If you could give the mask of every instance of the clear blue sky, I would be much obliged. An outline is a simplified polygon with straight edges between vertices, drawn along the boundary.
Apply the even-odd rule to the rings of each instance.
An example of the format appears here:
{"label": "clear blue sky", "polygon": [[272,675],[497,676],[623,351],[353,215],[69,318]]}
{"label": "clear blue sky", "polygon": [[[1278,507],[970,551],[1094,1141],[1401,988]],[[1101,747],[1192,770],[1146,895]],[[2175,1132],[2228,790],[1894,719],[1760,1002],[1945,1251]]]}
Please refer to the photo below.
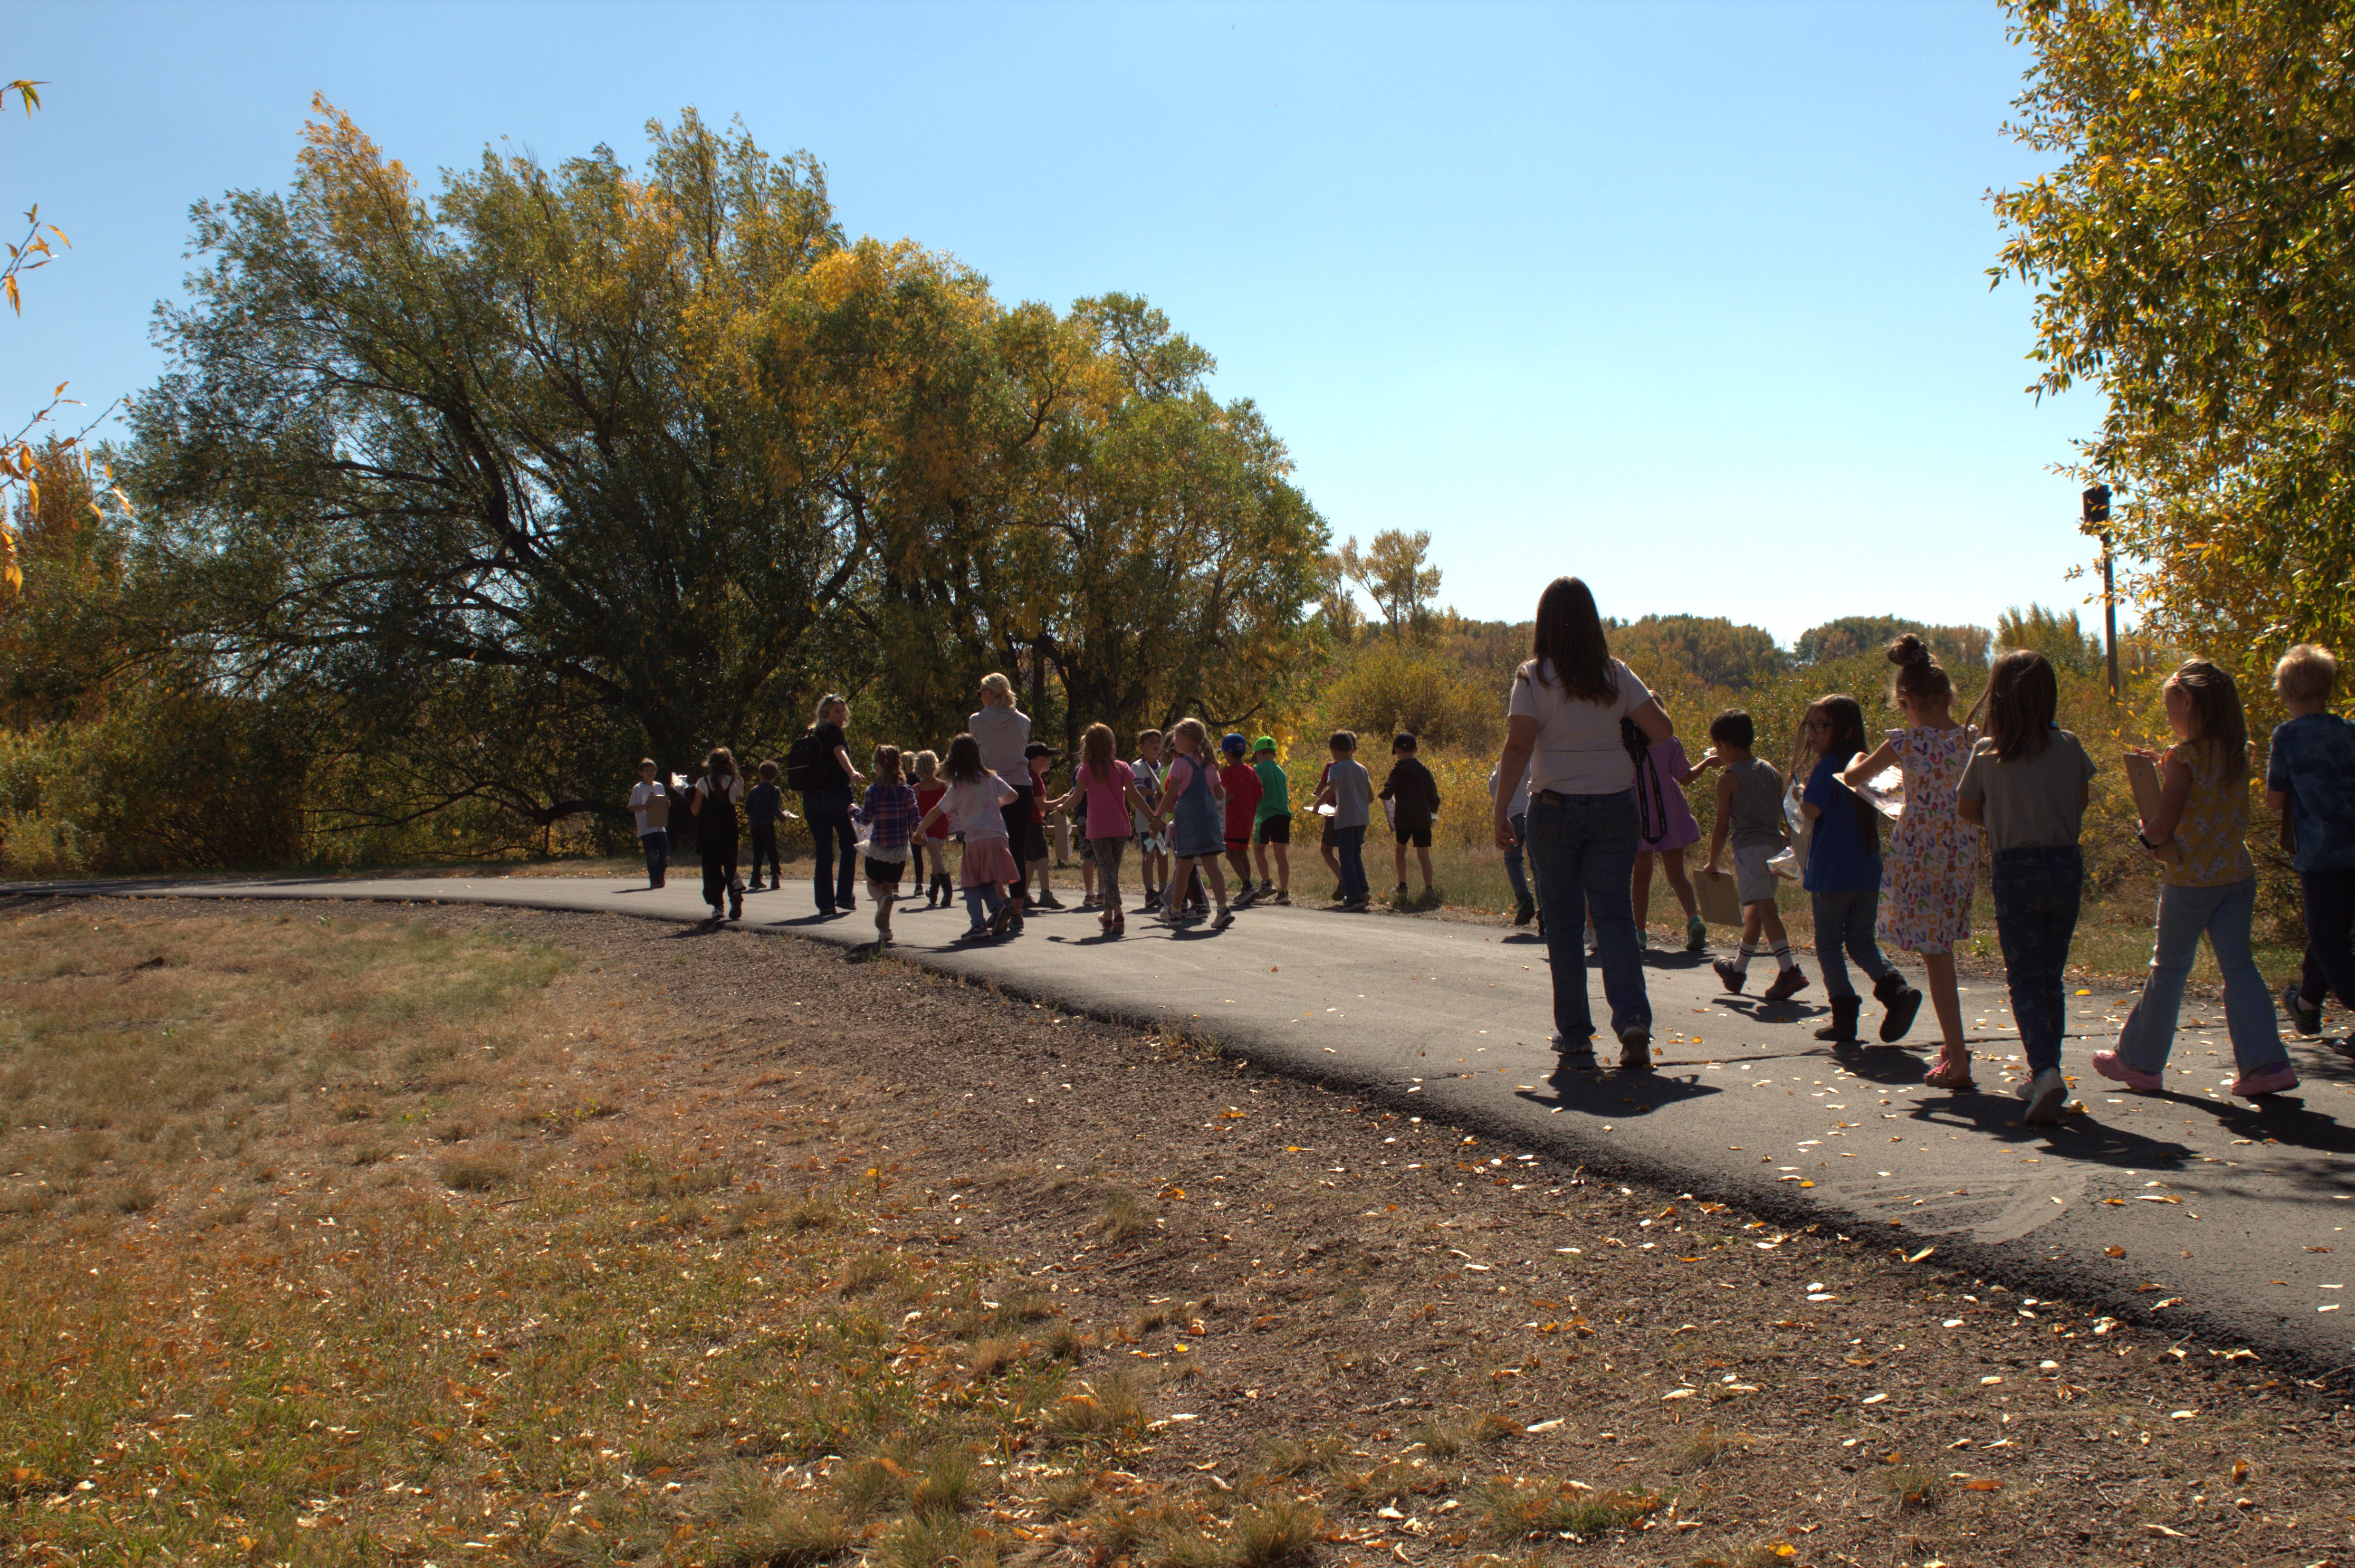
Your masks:
{"label": "clear blue sky", "polygon": [[1478,617],[1526,617],[1542,580],[1569,570],[1593,581],[1608,614],[1721,613],[1791,636],[1848,613],[1988,623],[2009,603],[2078,603],[2074,488],[2045,472],[2100,415],[2086,393],[2040,408],[2027,394],[2028,293],[1986,285],[1998,238],[1983,194],[2036,171],[2000,129],[2025,64],[1992,0],[1511,5],[128,4],[8,0],[0,77],[46,79],[43,111],[0,124],[0,202],[13,214],[37,200],[76,248],[27,280],[23,320],[0,322],[0,411],[11,429],[60,379],[94,405],[155,378],[149,311],[181,287],[190,202],[229,188],[282,186],[314,89],[418,171],[474,162],[500,137],[550,162],[606,142],[634,162],[649,117],[741,117],[763,147],[815,154],[847,229],[946,249],[989,276],[1001,298],[1057,304],[1114,288],[1146,294],[1220,359],[1219,391],[1260,401],[1337,537],[1427,528],[1448,603]]}

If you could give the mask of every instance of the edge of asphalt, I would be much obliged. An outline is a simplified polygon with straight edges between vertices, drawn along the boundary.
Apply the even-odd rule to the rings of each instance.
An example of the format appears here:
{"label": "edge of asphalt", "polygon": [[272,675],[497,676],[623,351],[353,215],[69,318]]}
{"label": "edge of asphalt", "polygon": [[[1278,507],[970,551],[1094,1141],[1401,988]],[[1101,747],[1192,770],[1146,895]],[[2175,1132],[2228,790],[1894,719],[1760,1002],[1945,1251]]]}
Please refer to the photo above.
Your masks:
{"label": "edge of asphalt", "polygon": [[[1412,1094],[1378,1072],[1353,1069],[1320,1053],[1313,1056],[1246,1017],[1207,1029],[1190,1021],[1184,1031],[1242,1066],[1404,1115],[1418,1115],[1480,1137],[1519,1146],[1562,1166],[1568,1181],[1633,1181],[1675,1196],[1736,1206],[1796,1235],[1831,1230],[1841,1243],[1873,1248],[1876,1222],[1822,1196],[1809,1202],[1782,1194],[1777,1186],[1739,1182],[1646,1157],[1642,1150],[1575,1136],[1574,1125],[1542,1129],[1427,1093]],[[2141,1304],[2144,1284],[2104,1259],[2062,1257],[2022,1241],[1988,1243],[1944,1232],[1933,1238],[1899,1231],[1914,1246],[1886,1248],[1906,1266],[1925,1246],[1934,1250],[1922,1263],[2063,1301],[2142,1329],[2177,1350],[2193,1343],[2264,1347],[2270,1367],[2309,1392],[2355,1392],[2355,1361],[2328,1359],[2310,1345],[2269,1332],[2259,1314],[2177,1302],[2167,1323]],[[1051,988],[1000,978],[954,959],[989,948],[894,948],[890,956],[967,984],[986,984],[1001,995],[1124,1029],[1162,1030],[1173,1027],[1174,1015],[1074,987]],[[591,911],[518,893],[453,898],[434,896],[431,879],[418,879],[416,893],[338,893],[315,882],[261,896],[296,901],[524,909],[565,914],[606,914],[687,929],[712,924],[652,910]],[[66,898],[234,900],[256,896],[236,888],[126,880],[121,882],[0,883],[0,908],[16,900]],[[875,944],[850,936],[853,925],[736,925],[756,935],[811,940],[835,949],[851,963]]]}

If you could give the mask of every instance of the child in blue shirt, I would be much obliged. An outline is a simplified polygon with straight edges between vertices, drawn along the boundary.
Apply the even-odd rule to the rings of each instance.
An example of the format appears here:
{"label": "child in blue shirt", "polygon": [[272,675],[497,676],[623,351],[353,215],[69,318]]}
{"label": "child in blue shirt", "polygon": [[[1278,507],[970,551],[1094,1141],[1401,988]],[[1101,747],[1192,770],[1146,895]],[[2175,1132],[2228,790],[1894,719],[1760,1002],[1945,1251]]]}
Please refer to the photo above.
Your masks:
{"label": "child in blue shirt", "polygon": [[1840,1045],[1857,1044],[1861,1003],[1842,960],[1843,948],[1871,980],[1875,997],[1886,1008],[1878,1034],[1884,1043],[1901,1040],[1913,1024],[1923,997],[1881,952],[1875,937],[1881,881],[1879,813],[1839,778],[1849,760],[1870,749],[1860,704],[1851,696],[1837,693],[1819,698],[1806,712],[1802,725],[1805,743],[1817,757],[1801,796],[1801,812],[1812,827],[1802,885],[1811,897],[1817,952],[1832,1014],[1831,1023],[1816,1031],[1817,1038]]}
{"label": "child in blue shirt", "polygon": [[[2355,726],[2328,710],[2336,678],[2336,659],[2318,645],[2299,645],[2284,656],[2275,669],[2275,690],[2290,717],[2272,732],[2265,784],[2267,806],[2286,813],[2294,836],[2293,864],[2299,876],[2308,939],[2301,979],[2286,989],[2282,1002],[2299,1034],[2320,1035],[2325,993],[2335,994],[2341,1007],[2355,1012],[2355,950],[2350,950],[2350,930],[2355,928]],[[2335,1042],[2338,1050],[2355,1056],[2355,1034]]]}

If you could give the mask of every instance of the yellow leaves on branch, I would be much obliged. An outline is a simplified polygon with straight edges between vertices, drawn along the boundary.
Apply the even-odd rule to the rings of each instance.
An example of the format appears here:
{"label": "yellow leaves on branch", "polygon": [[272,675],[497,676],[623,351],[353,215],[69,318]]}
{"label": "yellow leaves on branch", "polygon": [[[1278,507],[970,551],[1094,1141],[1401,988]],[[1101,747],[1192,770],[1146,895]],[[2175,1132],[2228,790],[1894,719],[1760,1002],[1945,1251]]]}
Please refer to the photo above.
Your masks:
{"label": "yellow leaves on branch", "polygon": [[346,113],[316,92],[311,103],[314,118],[305,124],[299,154],[297,185],[306,197],[319,202],[339,243],[362,250],[389,240],[405,238],[423,218],[414,199],[414,181],[400,160],[385,161],[380,149]]}

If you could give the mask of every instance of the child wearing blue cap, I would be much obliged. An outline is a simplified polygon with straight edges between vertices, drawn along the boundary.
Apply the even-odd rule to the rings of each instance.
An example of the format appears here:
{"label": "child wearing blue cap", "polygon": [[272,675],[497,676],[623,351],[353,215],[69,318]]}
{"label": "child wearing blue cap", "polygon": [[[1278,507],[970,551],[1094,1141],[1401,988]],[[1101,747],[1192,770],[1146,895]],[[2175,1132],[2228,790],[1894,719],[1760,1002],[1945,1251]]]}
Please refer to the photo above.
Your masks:
{"label": "child wearing blue cap", "polygon": [[1250,844],[1257,806],[1264,790],[1257,773],[1245,759],[1249,741],[1241,733],[1228,733],[1221,741],[1222,762],[1218,773],[1225,800],[1224,842],[1228,865],[1233,869],[1239,891],[1233,901],[1235,907],[1246,907],[1258,896],[1251,877]]}

